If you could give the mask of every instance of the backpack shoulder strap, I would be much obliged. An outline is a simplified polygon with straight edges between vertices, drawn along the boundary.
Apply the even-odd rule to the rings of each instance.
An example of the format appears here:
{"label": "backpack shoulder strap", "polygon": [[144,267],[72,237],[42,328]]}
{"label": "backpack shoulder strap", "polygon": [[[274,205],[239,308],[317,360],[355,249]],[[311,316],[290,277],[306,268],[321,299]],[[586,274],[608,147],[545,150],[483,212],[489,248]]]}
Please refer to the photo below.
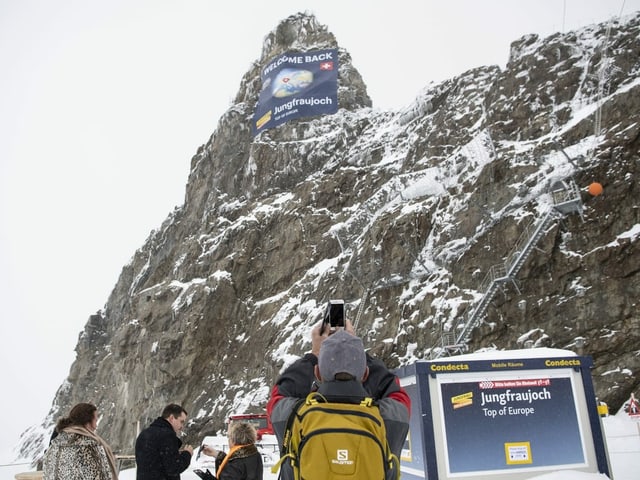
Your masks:
{"label": "backpack shoulder strap", "polygon": [[[306,398],[301,398],[295,403],[287,420],[281,446],[281,457],[271,468],[271,472],[274,474],[278,473],[279,468],[280,469],[283,462],[288,459],[290,463],[294,462],[295,458],[294,454],[291,452],[290,443],[293,425],[298,415],[297,413],[301,406],[306,402]],[[279,477],[281,477],[282,473],[281,471]]]}
{"label": "backpack shoulder strap", "polygon": [[281,450],[283,454],[283,459],[289,452],[289,446],[291,435],[292,427],[297,415],[299,409],[306,401],[306,399],[299,399],[294,405],[290,414],[287,420],[282,442]]}
{"label": "backpack shoulder strap", "polygon": [[321,393],[317,392],[313,392],[309,393],[304,401],[305,405],[312,405],[320,403],[327,403],[327,400]]}

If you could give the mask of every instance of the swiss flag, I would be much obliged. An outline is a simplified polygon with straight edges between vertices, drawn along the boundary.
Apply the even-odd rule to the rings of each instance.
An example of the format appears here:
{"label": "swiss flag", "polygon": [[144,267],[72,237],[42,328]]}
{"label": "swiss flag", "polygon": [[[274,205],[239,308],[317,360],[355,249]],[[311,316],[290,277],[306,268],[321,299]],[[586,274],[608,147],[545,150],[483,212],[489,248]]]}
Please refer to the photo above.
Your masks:
{"label": "swiss flag", "polygon": [[326,62],[322,62],[320,65],[320,70],[333,70],[333,62],[328,61]]}

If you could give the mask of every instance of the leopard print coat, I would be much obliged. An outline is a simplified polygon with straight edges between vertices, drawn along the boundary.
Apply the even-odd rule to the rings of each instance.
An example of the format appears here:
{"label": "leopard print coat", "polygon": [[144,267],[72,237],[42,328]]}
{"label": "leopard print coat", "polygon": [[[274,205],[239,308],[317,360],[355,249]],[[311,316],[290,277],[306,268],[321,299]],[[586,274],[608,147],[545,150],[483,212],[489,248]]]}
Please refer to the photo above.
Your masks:
{"label": "leopard print coat", "polygon": [[43,480],[112,480],[112,473],[107,455],[102,445],[92,438],[82,435],[63,431],[54,439],[46,453],[43,467],[44,473]]}

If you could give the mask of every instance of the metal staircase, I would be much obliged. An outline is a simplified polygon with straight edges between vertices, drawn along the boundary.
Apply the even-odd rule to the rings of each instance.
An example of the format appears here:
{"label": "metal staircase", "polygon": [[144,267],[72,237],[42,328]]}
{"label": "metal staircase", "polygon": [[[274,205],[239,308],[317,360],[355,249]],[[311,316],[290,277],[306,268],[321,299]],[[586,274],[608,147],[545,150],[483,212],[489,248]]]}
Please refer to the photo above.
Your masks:
{"label": "metal staircase", "polygon": [[480,301],[468,312],[452,324],[448,331],[442,332],[440,345],[432,349],[432,358],[437,358],[445,354],[450,355],[463,352],[470,339],[472,332],[482,321],[489,305],[501,285],[509,280],[515,284],[516,276],[539,241],[547,231],[549,227],[555,220],[571,213],[579,213],[582,218],[582,204],[579,191],[573,180],[557,181],[551,186],[550,193],[553,203],[552,207],[542,217],[525,228],[518,240],[503,264],[495,265],[490,268],[478,289],[482,294]]}

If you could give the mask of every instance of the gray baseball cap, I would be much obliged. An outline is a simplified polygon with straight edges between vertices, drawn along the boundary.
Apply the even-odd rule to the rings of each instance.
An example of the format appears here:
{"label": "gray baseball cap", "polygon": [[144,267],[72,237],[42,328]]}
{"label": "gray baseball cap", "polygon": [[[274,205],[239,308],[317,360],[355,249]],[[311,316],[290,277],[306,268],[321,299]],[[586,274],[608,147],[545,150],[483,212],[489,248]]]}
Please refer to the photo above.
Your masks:
{"label": "gray baseball cap", "polygon": [[339,330],[322,342],[319,354],[318,365],[322,379],[325,381],[331,381],[335,379],[336,374],[343,373],[350,374],[358,380],[362,380],[365,374],[366,368],[366,356],[362,340],[344,330]]}

